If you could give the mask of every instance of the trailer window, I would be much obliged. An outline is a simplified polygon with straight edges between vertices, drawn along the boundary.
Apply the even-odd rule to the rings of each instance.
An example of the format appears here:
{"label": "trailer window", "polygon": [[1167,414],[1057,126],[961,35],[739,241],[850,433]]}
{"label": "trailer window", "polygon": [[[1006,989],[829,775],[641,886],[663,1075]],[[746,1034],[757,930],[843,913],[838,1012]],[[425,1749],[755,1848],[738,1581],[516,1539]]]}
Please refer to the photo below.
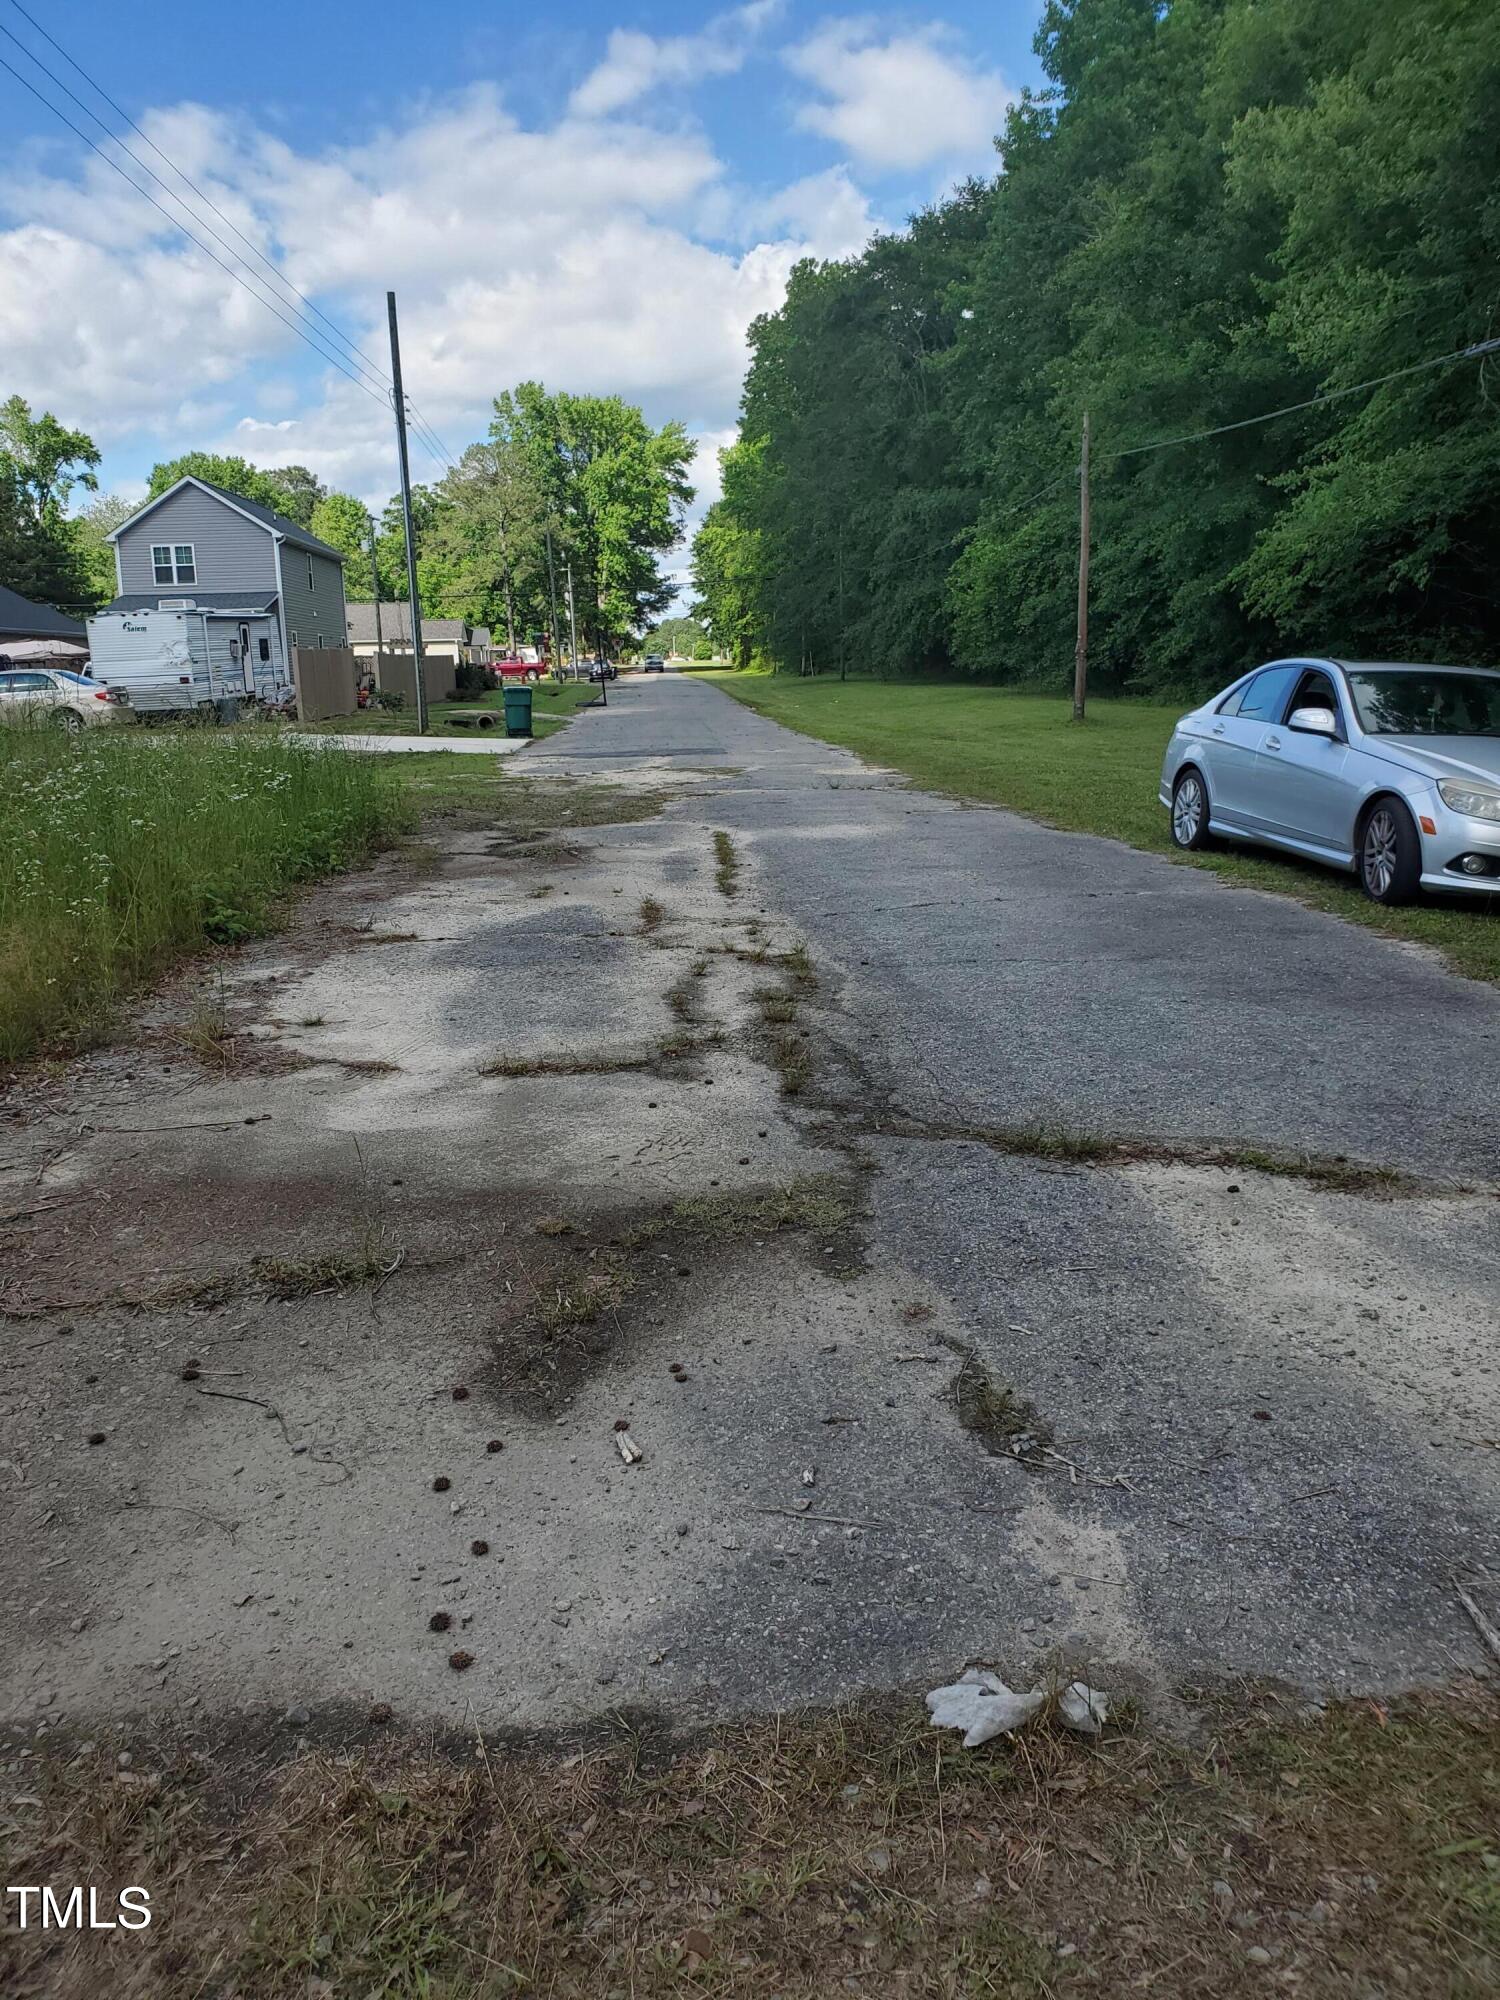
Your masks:
{"label": "trailer window", "polygon": [[154,581],[159,585],[196,583],[195,548],[190,544],[152,545],[152,558]]}

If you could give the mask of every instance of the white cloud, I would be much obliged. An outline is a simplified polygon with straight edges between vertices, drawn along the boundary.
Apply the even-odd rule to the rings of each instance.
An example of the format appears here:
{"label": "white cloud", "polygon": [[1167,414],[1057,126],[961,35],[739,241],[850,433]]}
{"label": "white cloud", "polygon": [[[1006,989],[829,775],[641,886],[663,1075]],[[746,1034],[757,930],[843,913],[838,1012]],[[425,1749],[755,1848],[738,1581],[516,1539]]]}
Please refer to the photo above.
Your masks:
{"label": "white cloud", "polygon": [[[141,123],[266,254],[385,369],[385,289],[398,291],[406,385],[420,410],[454,453],[483,431],[494,394],[531,375],[555,387],[619,392],[702,433],[720,433],[734,420],[750,319],[777,306],[798,256],[841,254],[864,238],[869,212],[846,172],[833,170],[751,203],[726,184],[721,163],[703,137],[620,121],[525,130],[488,88],[425,105],[414,119],[349,146],[301,149],[277,137],[247,140],[240,122],[190,105],[152,114]],[[0,312],[6,384],[93,434],[108,453],[129,446],[162,457],[194,446],[240,452],[267,464],[304,461],[330,482],[382,501],[395,482],[389,409],[308,354],[293,335],[91,156],[76,171],[0,182]],[[715,208],[735,214],[734,231],[704,233]],[[418,456],[418,477],[439,476]]]}
{"label": "white cloud", "polygon": [[780,0],[752,0],[750,4],[711,19],[701,31],[692,35],[658,38],[635,30],[615,29],[609,37],[605,58],[573,92],[569,107],[576,117],[594,118],[611,114],[654,90],[691,84],[710,77],[738,72],[762,28],[780,11]]}
{"label": "white cloud", "polygon": [[998,72],[984,70],[967,61],[953,31],[940,24],[887,38],[866,18],[830,22],[784,56],[790,70],[822,93],[821,101],[803,104],[796,115],[798,124],[835,142],[861,164],[880,170],[913,170],[939,162],[993,167],[991,144],[1014,94]]}
{"label": "white cloud", "polygon": [[790,233],[806,245],[807,253],[828,261],[856,254],[879,226],[866,195],[854,183],[844,167],[836,167],[792,183],[749,210],[751,226],[754,230]]}

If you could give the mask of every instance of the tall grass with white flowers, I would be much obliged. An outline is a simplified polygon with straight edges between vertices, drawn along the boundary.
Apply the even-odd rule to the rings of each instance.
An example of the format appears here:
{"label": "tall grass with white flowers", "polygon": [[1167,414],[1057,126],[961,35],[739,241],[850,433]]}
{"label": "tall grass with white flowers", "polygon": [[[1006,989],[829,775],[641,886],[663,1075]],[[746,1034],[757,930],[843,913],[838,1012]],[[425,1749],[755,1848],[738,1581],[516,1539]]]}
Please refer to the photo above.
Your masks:
{"label": "tall grass with white flowers", "polygon": [[279,899],[295,884],[345,867],[395,836],[411,817],[402,787],[376,757],[290,742],[272,727],[222,731],[97,727],[73,737],[51,726],[0,726],[0,1062],[41,1049],[76,1047],[102,1034],[118,1001],[185,951],[256,934],[272,924]]}

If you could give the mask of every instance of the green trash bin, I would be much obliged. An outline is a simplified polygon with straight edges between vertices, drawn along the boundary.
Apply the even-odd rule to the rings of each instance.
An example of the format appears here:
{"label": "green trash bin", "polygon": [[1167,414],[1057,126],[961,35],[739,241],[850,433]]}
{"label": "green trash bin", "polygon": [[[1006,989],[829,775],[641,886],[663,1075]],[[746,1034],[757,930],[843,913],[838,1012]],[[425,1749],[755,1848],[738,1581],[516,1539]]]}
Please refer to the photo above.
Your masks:
{"label": "green trash bin", "polygon": [[502,692],[507,736],[529,738],[533,735],[532,718],[533,690],[529,685],[521,684],[516,685],[507,684]]}

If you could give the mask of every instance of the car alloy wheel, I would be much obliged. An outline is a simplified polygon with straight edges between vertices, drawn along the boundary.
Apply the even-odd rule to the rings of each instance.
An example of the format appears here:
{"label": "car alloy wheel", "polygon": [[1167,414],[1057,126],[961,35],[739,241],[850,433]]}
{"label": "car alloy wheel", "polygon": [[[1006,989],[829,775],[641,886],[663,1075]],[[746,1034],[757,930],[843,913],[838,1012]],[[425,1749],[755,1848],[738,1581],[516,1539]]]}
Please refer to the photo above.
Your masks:
{"label": "car alloy wheel", "polygon": [[1421,851],[1414,821],[1402,802],[1388,798],[1377,800],[1365,822],[1359,844],[1359,879],[1366,894],[1376,902],[1390,906],[1411,901],[1419,891],[1421,871]]}
{"label": "car alloy wheel", "polygon": [[1372,815],[1366,828],[1362,852],[1362,863],[1366,888],[1377,901],[1389,894],[1396,873],[1397,833],[1393,814],[1389,808],[1382,808]]}
{"label": "car alloy wheel", "polygon": [[1206,819],[1206,797],[1201,779],[1194,772],[1187,772],[1178,782],[1172,798],[1172,831],[1174,840],[1181,848],[1192,849],[1202,843]]}

